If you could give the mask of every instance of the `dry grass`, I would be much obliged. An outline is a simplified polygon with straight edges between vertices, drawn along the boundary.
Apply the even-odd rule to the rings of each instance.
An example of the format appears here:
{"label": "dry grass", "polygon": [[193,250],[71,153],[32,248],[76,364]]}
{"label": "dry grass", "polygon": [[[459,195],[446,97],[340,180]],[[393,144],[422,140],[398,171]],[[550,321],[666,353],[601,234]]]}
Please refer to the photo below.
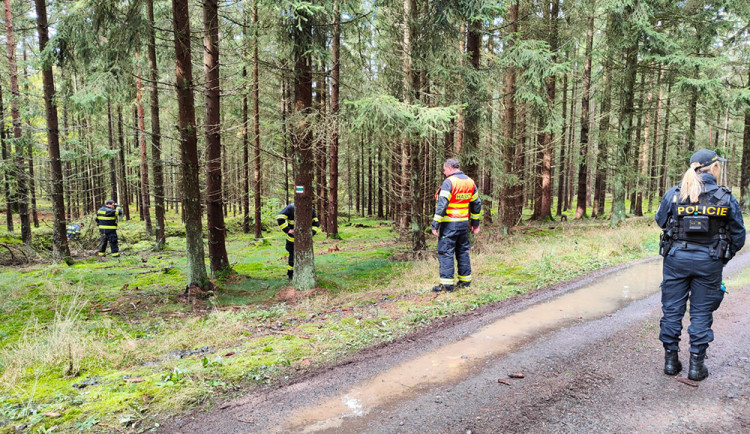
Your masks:
{"label": "dry grass", "polygon": [[29,366],[42,366],[62,376],[74,377],[81,371],[83,360],[94,361],[105,354],[104,348],[85,332],[81,319],[81,313],[88,304],[88,300],[82,297],[83,289],[79,287],[72,288],[72,293],[68,294],[60,287],[49,284],[47,290],[56,300],[54,318],[52,322],[42,326],[36,317],[30,318],[18,342],[0,351],[0,365],[4,368],[0,380],[4,385],[13,387],[21,378],[32,374],[36,376],[41,373],[29,373]]}

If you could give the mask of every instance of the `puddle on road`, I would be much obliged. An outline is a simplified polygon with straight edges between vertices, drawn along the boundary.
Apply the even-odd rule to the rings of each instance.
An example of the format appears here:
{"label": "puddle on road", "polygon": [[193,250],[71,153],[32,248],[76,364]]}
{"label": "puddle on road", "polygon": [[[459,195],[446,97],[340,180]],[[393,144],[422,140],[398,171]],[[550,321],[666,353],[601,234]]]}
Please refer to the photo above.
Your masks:
{"label": "puddle on road", "polygon": [[490,357],[505,353],[543,332],[565,326],[578,319],[589,320],[600,318],[616,311],[633,301],[644,298],[658,291],[661,278],[661,261],[651,261],[635,265],[595,280],[592,284],[545,301],[503,318],[456,342],[442,346],[428,353],[407,361],[371,379],[353,386],[340,395],[330,399],[319,405],[303,408],[295,412],[278,427],[280,431],[315,432],[340,427],[347,418],[363,416],[379,406],[403,399],[423,389],[451,382],[466,374],[471,367]]}

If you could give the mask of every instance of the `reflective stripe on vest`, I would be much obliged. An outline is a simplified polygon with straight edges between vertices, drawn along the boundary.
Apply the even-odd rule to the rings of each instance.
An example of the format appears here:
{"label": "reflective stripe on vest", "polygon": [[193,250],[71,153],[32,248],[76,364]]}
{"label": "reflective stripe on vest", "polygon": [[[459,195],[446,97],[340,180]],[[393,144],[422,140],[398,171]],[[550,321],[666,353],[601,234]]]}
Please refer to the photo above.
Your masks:
{"label": "reflective stripe on vest", "polygon": [[468,221],[469,217],[469,204],[476,195],[475,191],[476,187],[474,181],[469,178],[461,179],[455,176],[448,177],[452,184],[452,189],[450,193],[450,201],[446,211],[445,221]]}

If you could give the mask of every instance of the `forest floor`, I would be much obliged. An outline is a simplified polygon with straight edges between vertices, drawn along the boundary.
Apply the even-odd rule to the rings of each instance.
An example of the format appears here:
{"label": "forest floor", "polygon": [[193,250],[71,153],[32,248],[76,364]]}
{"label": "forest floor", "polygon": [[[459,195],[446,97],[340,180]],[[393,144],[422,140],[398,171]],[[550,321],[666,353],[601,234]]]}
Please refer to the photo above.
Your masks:
{"label": "forest floor", "polygon": [[[485,225],[473,244],[472,259],[474,282],[469,290],[437,296],[429,290],[437,278],[437,262],[434,255],[423,261],[397,261],[409,247],[387,223],[363,218],[341,222],[341,240],[316,239],[315,246],[318,289],[302,294],[287,287],[283,234],[273,226],[262,241],[239,233],[239,218],[229,219],[228,252],[235,273],[216,279],[217,292],[206,299],[185,295],[184,244],[177,216],[170,215],[166,250],[154,252],[139,222],[124,222],[120,230],[122,258],[92,258],[96,236],[90,224],[74,265],[54,264],[30,255],[32,263],[0,268],[0,309],[4,313],[0,329],[0,431],[22,429],[41,433],[48,430],[144,431],[158,428],[167,418],[194,407],[205,408],[251,390],[274,389],[324,371],[362,350],[402,339],[416,330],[608,267],[655,255],[659,232],[651,217],[632,218],[615,230],[602,220],[536,223],[520,226],[504,238],[496,225]],[[14,239],[0,233],[0,243],[12,243]],[[434,253],[435,241],[430,238],[429,251]]]}

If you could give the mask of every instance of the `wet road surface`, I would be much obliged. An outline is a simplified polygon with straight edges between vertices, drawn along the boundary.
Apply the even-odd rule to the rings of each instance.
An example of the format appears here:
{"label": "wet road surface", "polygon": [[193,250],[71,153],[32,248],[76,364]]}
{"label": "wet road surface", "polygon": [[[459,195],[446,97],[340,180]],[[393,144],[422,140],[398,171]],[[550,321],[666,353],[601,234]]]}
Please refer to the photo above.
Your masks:
{"label": "wet road surface", "polygon": [[[330,371],[277,390],[254,394],[223,405],[224,409],[175,419],[164,431],[197,432],[539,432],[626,431],[660,432],[689,429],[735,432],[750,430],[750,288],[731,290],[717,314],[714,329],[717,337],[708,354],[707,365],[713,374],[696,388],[661,373],[663,353],[658,339],[660,259],[623,267],[599,276],[527,297],[456,323],[435,327],[428,333],[364,355]],[[750,254],[746,253],[732,261],[725,271],[725,279],[731,287],[731,276],[750,263]],[[687,336],[684,336],[681,355],[687,368]],[[522,380],[507,377],[522,372]]]}

